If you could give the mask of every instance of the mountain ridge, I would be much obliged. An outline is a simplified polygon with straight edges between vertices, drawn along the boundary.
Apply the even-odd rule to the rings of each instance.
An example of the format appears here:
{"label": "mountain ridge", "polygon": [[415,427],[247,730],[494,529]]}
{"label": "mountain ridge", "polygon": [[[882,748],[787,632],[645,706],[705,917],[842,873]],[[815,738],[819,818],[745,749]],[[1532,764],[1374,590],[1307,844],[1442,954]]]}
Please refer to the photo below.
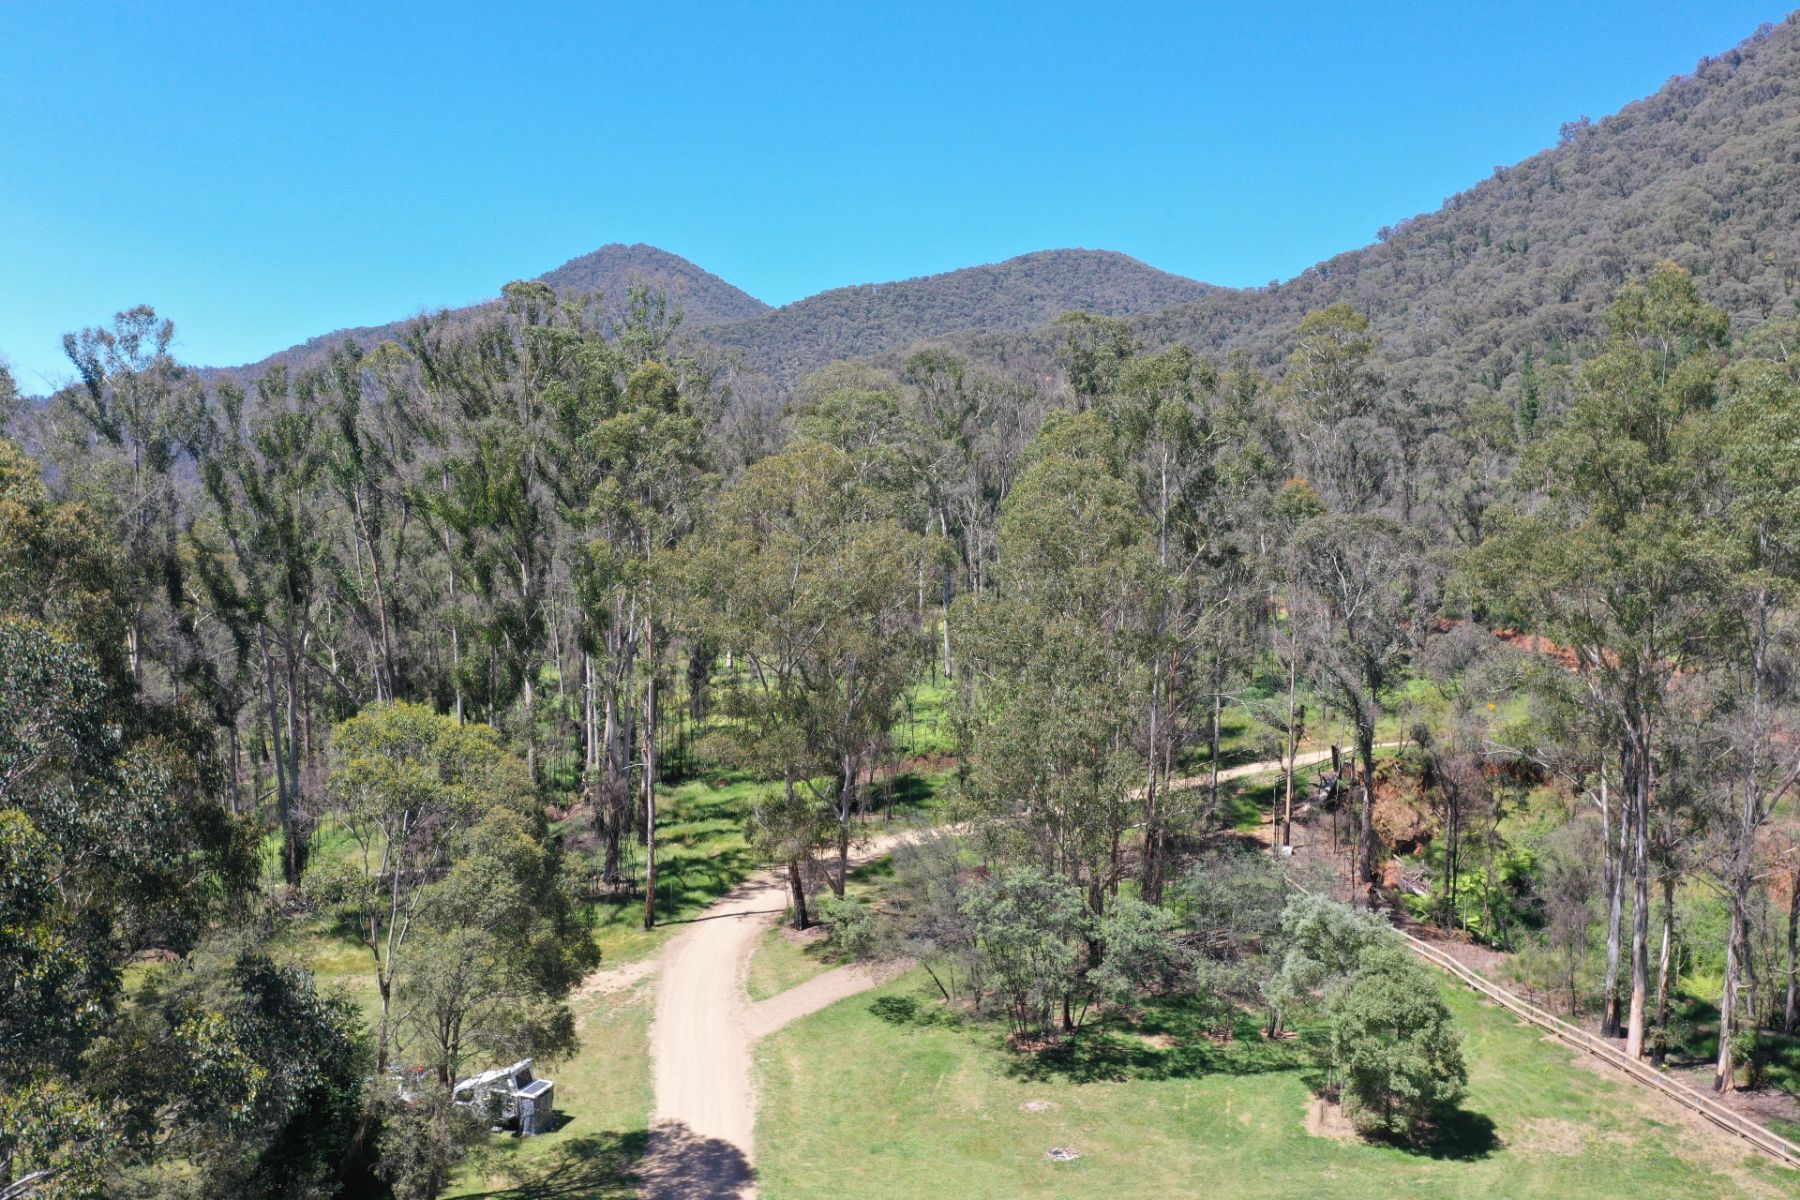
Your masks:
{"label": "mountain ridge", "polygon": [[[1375,242],[1338,254],[1268,288],[1226,289],[1130,318],[1136,333],[1152,348],[1182,343],[1214,356],[1242,352],[1261,367],[1278,369],[1305,313],[1347,302],[1369,317],[1392,361],[1397,384],[1451,393],[1477,386],[1498,392],[1531,353],[1565,359],[1600,335],[1609,302],[1620,285],[1668,259],[1692,271],[1706,299],[1728,311],[1740,332],[1777,314],[1800,318],[1800,12],[1769,25],[1606,118],[1565,123],[1559,142],[1457,193],[1438,208],[1384,227]],[[1035,382],[1055,384],[1054,326],[943,339],[946,347]]]}
{"label": "mountain ridge", "polygon": [[[609,243],[534,277],[565,294],[598,296],[604,313],[621,311],[631,286],[639,283],[665,295],[683,310],[685,324],[693,329],[717,322],[745,320],[774,310],[769,305],[680,256],[645,243]],[[331,348],[350,340],[366,350],[386,340],[398,340],[415,320],[424,315],[441,316],[453,325],[472,322],[496,310],[501,300],[496,296],[469,305],[420,310],[411,316],[377,324],[344,328],[312,337],[247,364],[202,369],[216,375],[252,377],[271,366],[303,367],[322,361]]]}

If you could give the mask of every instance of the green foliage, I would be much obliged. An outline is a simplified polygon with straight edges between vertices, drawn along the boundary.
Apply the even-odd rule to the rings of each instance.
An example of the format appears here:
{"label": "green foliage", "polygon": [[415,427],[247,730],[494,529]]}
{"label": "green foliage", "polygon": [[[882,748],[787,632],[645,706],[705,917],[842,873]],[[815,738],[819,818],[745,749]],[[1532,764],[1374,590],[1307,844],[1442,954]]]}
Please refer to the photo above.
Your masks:
{"label": "green foliage", "polygon": [[1263,993],[1271,1011],[1271,1031],[1278,1031],[1288,1014],[1325,996],[1355,973],[1366,949],[1396,940],[1396,934],[1377,915],[1318,896],[1298,894],[1289,899],[1281,914],[1282,955],[1276,972],[1263,984]]}
{"label": "green foliage", "polygon": [[854,897],[826,896],[819,905],[819,920],[829,929],[832,946],[847,957],[857,959],[867,957],[875,947],[877,932],[872,912],[868,904]]}
{"label": "green foliage", "polygon": [[969,923],[975,955],[978,995],[997,999],[1015,1032],[1022,1035],[1049,1030],[1058,1005],[1062,1006],[1065,1027],[1072,1027],[1071,1009],[1082,977],[1082,944],[1092,931],[1093,920],[1080,890],[1035,867],[1016,867],[996,875],[985,885],[969,889],[961,898],[961,911]]}
{"label": "green foliage", "polygon": [[1120,1004],[1132,1002],[1148,993],[1164,990],[1185,981],[1189,957],[1180,943],[1175,940],[1176,918],[1165,909],[1124,894],[1115,898],[1098,921],[1095,931],[1101,951],[1100,963],[1088,972],[1085,983],[1101,998]]}
{"label": "green foliage", "polygon": [[[126,1124],[150,1161],[178,1151],[182,1159],[145,1172],[170,1194],[324,1198],[337,1193],[336,1170],[360,1110],[369,1065],[365,1030],[354,1006],[343,998],[319,994],[310,973],[275,961],[244,939],[230,939],[153,975],[131,1008],[89,1060],[90,1075],[104,1093],[126,1098]],[[185,1108],[177,1124],[169,1114]],[[167,1139],[152,1155],[148,1146]]]}
{"label": "green foliage", "polygon": [[1191,865],[1172,898],[1173,908],[1203,954],[1220,960],[1263,954],[1279,943],[1288,891],[1280,866],[1264,851],[1234,848],[1208,852]]}
{"label": "green foliage", "polygon": [[1360,1128],[1410,1135],[1435,1114],[1440,1114],[1463,1097],[1469,1077],[1451,1015],[1437,991],[1435,978],[1392,938],[1367,945],[1359,954],[1351,979],[1332,996],[1325,1010],[1327,1033],[1325,1052],[1334,1075],[1342,1081],[1344,1108]]}
{"label": "green foliage", "polygon": [[390,1185],[396,1200],[435,1200],[466,1148],[484,1132],[472,1110],[453,1104],[447,1087],[438,1080],[427,1080],[408,1099],[391,1098],[383,1111],[378,1141],[376,1174]]}

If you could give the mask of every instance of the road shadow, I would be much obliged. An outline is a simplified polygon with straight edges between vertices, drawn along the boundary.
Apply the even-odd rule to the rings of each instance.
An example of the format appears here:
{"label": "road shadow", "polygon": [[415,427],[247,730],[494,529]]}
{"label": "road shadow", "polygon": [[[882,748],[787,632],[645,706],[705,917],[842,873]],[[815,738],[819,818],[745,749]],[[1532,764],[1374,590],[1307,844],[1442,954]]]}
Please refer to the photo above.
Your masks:
{"label": "road shadow", "polygon": [[738,1200],[751,1194],[755,1180],[755,1171],[739,1147],[723,1140],[700,1135],[681,1122],[661,1122],[651,1131],[649,1147],[637,1172],[642,1200]]}
{"label": "road shadow", "polygon": [[475,1200],[612,1200],[627,1200],[638,1195],[637,1166],[646,1153],[650,1135],[644,1129],[621,1133],[610,1131],[571,1138],[538,1163],[511,1171],[514,1181],[510,1186],[476,1194]]}

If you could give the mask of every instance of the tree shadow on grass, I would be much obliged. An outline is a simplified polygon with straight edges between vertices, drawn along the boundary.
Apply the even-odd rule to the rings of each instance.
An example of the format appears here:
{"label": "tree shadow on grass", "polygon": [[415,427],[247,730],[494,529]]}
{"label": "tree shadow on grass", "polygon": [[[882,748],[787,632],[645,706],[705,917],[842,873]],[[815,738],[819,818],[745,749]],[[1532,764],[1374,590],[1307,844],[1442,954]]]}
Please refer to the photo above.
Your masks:
{"label": "tree shadow on grass", "polygon": [[645,1129],[621,1133],[610,1131],[571,1138],[539,1162],[513,1172],[515,1181],[511,1186],[477,1194],[477,1200],[625,1200],[638,1195],[637,1166],[646,1153],[650,1134]]}
{"label": "tree shadow on grass", "polygon": [[878,802],[887,816],[918,815],[930,812],[936,797],[936,785],[915,773],[905,772],[879,784]]}
{"label": "tree shadow on grass", "polygon": [[1118,1014],[1108,1014],[1056,1045],[1034,1051],[1010,1051],[1007,1070],[1014,1078],[1035,1082],[1054,1080],[1082,1083],[1195,1078],[1208,1075],[1246,1076],[1305,1070],[1310,1060],[1305,1046],[1297,1041],[1269,1041],[1261,1036],[1260,1021],[1246,1013],[1229,1014],[1233,1037],[1227,1041],[1213,1040],[1223,1020],[1217,1012],[1189,998],[1158,998],[1147,1003],[1130,1021]]}
{"label": "tree shadow on grass", "polygon": [[883,995],[870,1002],[869,1011],[878,1018],[890,1024],[920,1028],[954,1028],[962,1026],[966,1021],[964,1014],[935,1000],[903,995]]}
{"label": "tree shadow on grass", "polygon": [[1377,1133],[1366,1136],[1371,1143],[1390,1147],[1415,1156],[1462,1162],[1477,1161],[1490,1157],[1502,1144],[1494,1123],[1488,1116],[1459,1107],[1436,1115],[1428,1125],[1410,1136]]}
{"label": "tree shadow on grass", "polygon": [[[762,864],[747,847],[730,847],[709,855],[672,854],[658,866],[657,906],[660,919],[669,923],[693,917],[746,882]],[[626,891],[603,893],[592,900],[598,923],[603,927],[619,924],[630,924],[639,919],[643,906],[642,894],[634,887]]]}

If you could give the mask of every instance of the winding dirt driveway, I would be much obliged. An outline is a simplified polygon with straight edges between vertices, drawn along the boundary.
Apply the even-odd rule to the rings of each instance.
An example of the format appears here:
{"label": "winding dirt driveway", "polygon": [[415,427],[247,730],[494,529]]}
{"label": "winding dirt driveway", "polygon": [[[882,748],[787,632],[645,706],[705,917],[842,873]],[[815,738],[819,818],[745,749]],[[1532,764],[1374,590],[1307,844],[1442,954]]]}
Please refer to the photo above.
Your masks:
{"label": "winding dirt driveway", "polygon": [[[751,1003],[746,984],[748,962],[760,937],[786,909],[786,887],[780,874],[767,872],[738,887],[692,921],[663,949],[650,1039],[655,1095],[649,1150],[640,1169],[641,1194],[650,1200],[744,1200],[755,1195],[753,1166],[755,1110],[752,1051],[754,1041],[797,1018],[876,985],[884,975],[859,965],[834,970],[760,1003]],[[912,835],[887,834],[868,840],[851,858],[857,865],[882,856]]]}

